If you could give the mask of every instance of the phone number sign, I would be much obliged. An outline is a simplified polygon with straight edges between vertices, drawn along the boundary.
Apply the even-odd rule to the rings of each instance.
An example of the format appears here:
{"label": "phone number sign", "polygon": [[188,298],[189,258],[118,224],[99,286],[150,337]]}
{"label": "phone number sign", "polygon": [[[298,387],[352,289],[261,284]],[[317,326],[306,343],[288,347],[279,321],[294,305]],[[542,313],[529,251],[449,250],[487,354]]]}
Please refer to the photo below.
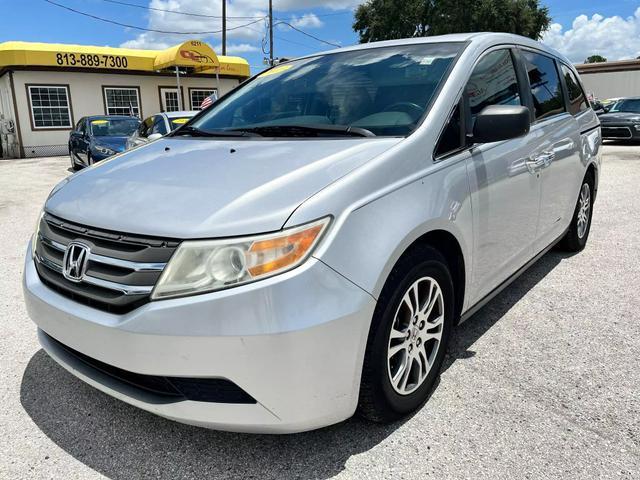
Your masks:
{"label": "phone number sign", "polygon": [[105,54],[65,53],[59,52],[55,54],[55,61],[57,65],[64,66],[80,67],[103,68],[125,69],[129,66],[129,62],[126,56],[109,55]]}

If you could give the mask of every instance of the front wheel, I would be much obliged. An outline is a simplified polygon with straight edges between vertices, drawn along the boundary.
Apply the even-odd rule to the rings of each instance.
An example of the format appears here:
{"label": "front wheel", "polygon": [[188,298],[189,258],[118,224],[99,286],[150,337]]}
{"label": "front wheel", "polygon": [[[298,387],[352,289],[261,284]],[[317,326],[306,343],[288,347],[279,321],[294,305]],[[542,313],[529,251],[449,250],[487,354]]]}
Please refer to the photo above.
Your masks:
{"label": "front wheel", "polygon": [[593,176],[589,173],[583,180],[572,220],[569,229],[559,244],[560,248],[566,251],[573,252],[578,252],[585,248],[590,231],[593,209],[594,187],[594,181]]}
{"label": "front wheel", "polygon": [[375,310],[369,335],[363,369],[359,400],[359,411],[364,417],[377,422],[394,421],[422,406],[427,399],[440,371],[454,323],[454,292],[452,280],[446,261],[438,251],[428,246],[416,247],[404,256],[393,269],[384,287]]}

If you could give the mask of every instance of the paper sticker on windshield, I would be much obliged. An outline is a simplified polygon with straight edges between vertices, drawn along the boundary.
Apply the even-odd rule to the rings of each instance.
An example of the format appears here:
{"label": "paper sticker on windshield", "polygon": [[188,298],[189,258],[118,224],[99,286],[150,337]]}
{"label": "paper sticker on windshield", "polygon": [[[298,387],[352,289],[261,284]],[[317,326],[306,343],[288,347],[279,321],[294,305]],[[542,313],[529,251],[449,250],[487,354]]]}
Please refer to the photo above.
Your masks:
{"label": "paper sticker on windshield", "polygon": [[269,76],[281,73],[288,70],[292,68],[292,65],[280,65],[282,66],[278,66],[266,71],[258,76],[262,77]]}
{"label": "paper sticker on windshield", "polygon": [[93,125],[102,125],[107,124],[110,122],[107,120],[94,120],[90,123]]}
{"label": "paper sticker on windshield", "polygon": [[188,118],[178,118],[174,119],[171,119],[172,123],[177,124],[179,125],[184,124],[190,119]]}

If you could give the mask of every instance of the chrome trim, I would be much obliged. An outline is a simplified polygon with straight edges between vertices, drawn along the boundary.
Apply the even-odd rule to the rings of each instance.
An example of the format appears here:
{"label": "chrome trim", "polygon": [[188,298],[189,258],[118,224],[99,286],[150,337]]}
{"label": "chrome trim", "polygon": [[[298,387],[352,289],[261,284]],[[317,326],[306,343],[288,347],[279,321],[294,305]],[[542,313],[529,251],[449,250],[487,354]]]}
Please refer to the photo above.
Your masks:
{"label": "chrome trim", "polygon": [[[107,265],[128,269],[137,272],[144,272],[163,271],[167,263],[150,263],[134,262],[101,255],[90,252],[88,260]],[[40,239],[42,243],[52,248],[65,253],[67,246],[61,243],[40,235]]]}
{"label": "chrome trim", "polygon": [[93,261],[99,263],[129,269],[136,272],[140,272],[163,271],[167,263],[141,263],[99,255],[91,252],[89,256],[89,261]]}
{"label": "chrome trim", "polygon": [[42,242],[44,244],[52,248],[61,252],[65,252],[66,250],[66,245],[43,236],[42,234],[39,234],[39,238]]}
{"label": "chrome trim", "polygon": [[134,286],[121,284],[85,275],[82,282],[92,285],[111,290],[120,292],[126,296],[143,295],[149,295],[153,289],[153,286]]}
{"label": "chrome trim", "polygon": [[[85,275],[79,284],[84,283],[114,291],[122,292],[121,293],[126,296],[143,295],[149,295],[153,289],[153,286],[132,286],[109,281],[86,275]],[[47,259],[41,257],[36,254],[34,258],[38,262],[57,273],[62,274],[63,267]]]}
{"label": "chrome trim", "polygon": [[43,258],[35,254],[34,257],[37,261],[46,267],[61,275],[62,275],[63,271],[63,267],[45,258]]}

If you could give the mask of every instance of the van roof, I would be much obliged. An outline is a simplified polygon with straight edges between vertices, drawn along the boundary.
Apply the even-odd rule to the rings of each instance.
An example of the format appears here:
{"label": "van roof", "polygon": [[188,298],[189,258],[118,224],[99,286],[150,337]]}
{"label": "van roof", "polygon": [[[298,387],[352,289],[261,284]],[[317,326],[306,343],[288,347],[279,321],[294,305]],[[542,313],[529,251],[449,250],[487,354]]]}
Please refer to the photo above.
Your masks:
{"label": "van roof", "polygon": [[460,33],[436,36],[420,37],[364,43],[307,55],[300,58],[306,58],[320,55],[382,47],[421,44],[452,42],[468,43],[484,43],[488,47],[492,45],[507,44],[514,44],[534,48],[545,52],[559,58],[571,66],[571,63],[565,56],[553,49],[539,42],[527,37],[508,33],[490,32],[476,32],[474,33]]}

